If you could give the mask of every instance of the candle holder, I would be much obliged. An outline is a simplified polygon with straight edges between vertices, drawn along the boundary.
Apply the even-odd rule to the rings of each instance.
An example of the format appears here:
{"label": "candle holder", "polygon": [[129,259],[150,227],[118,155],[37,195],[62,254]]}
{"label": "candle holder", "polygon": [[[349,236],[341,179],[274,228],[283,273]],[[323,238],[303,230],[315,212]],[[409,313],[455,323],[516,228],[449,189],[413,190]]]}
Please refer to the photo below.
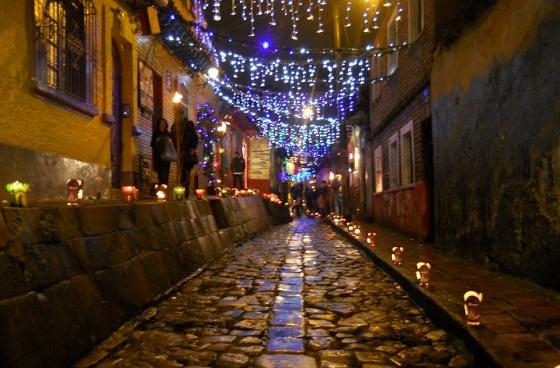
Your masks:
{"label": "candle holder", "polygon": [[204,197],[204,195],[206,191],[203,189],[196,189],[195,192],[197,200],[202,200]]}
{"label": "candle holder", "polygon": [[122,194],[124,202],[130,203],[134,202],[137,198],[138,189],[134,186],[122,186],[121,189]]}
{"label": "candle holder", "polygon": [[375,247],[376,245],[375,239],[376,235],[375,231],[374,233],[372,233],[371,232],[367,234],[367,239],[366,237],[367,244],[371,246],[371,247]]}
{"label": "candle holder", "polygon": [[419,286],[427,288],[429,287],[430,280],[430,276],[431,264],[427,262],[418,262],[417,264],[417,268],[416,275]]}
{"label": "candle holder", "polygon": [[80,201],[83,197],[83,181],[78,179],[68,179],[66,183],[67,195],[67,205],[78,205]]}
{"label": "candle holder", "polygon": [[400,266],[402,265],[402,259],[404,251],[404,248],[402,247],[393,247],[392,250],[392,257],[391,255],[392,260],[395,265]]}
{"label": "candle holder", "polygon": [[185,200],[185,198],[186,188],[183,186],[177,185],[179,186],[175,186],[173,189],[174,200],[180,201],[181,200]]}
{"label": "candle holder", "polygon": [[6,185],[5,188],[8,193],[10,193],[10,202],[11,206],[16,207],[27,207],[27,193],[30,189],[29,183],[18,182],[20,181],[16,181]]}
{"label": "candle holder", "polygon": [[167,196],[167,185],[165,184],[158,184],[160,185],[156,185],[155,190],[156,188],[156,196],[158,201],[165,201]]}
{"label": "candle holder", "polygon": [[481,313],[480,310],[480,306],[483,300],[483,294],[472,291],[467,291],[464,295],[464,305],[466,320],[467,324],[471,326],[476,326],[480,325],[480,317]]}

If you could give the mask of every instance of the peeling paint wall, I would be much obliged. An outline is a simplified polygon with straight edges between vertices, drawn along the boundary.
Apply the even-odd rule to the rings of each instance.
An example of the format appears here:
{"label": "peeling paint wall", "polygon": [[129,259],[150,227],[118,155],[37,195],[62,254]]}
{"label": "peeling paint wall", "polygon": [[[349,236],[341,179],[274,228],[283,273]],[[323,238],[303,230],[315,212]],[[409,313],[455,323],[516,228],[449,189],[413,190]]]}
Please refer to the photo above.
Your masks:
{"label": "peeling paint wall", "polygon": [[560,57],[560,9],[557,0],[500,0],[479,23],[467,30],[455,44],[436,55],[432,75],[432,100],[436,228],[436,241],[442,247],[492,263],[505,271],[535,280],[543,285],[560,289],[560,277],[557,271],[560,260],[560,77],[558,61]]}

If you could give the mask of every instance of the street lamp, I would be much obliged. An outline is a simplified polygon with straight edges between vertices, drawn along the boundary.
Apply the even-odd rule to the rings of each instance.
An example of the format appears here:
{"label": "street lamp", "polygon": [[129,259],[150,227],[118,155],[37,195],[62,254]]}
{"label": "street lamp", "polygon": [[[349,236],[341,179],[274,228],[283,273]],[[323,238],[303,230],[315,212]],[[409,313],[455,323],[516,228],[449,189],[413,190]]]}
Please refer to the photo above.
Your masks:
{"label": "street lamp", "polygon": [[302,117],[305,119],[311,119],[313,116],[313,108],[310,106],[305,106],[303,109],[302,113]]}
{"label": "street lamp", "polygon": [[214,68],[213,66],[208,69],[207,74],[210,79],[217,79],[219,75],[219,71],[215,66]]}
{"label": "street lamp", "polygon": [[176,104],[182,103],[181,102],[183,98],[183,95],[178,92],[175,92],[173,98],[172,97],[172,101],[175,105]]}

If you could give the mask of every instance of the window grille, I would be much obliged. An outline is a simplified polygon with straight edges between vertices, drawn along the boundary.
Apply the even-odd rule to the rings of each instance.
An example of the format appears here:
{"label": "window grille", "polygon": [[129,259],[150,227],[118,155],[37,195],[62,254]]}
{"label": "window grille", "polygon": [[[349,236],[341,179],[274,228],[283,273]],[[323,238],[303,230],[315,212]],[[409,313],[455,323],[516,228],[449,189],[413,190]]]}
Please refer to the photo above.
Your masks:
{"label": "window grille", "polygon": [[39,82],[58,93],[82,102],[94,104],[95,92],[95,43],[96,37],[95,10],[91,0],[35,0],[36,52],[36,75]]}

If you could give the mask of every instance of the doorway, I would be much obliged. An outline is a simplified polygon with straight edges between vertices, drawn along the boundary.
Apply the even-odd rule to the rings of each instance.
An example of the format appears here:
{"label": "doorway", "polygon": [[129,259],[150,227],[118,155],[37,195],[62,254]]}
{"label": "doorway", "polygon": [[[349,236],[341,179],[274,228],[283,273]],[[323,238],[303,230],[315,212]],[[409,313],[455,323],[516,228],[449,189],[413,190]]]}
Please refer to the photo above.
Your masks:
{"label": "doorway", "polygon": [[117,46],[113,43],[112,48],[112,58],[113,64],[112,68],[113,74],[112,103],[112,109],[114,120],[111,126],[111,163],[112,185],[113,188],[121,188],[122,157],[122,121],[121,117],[122,95],[122,66],[119,53]]}

